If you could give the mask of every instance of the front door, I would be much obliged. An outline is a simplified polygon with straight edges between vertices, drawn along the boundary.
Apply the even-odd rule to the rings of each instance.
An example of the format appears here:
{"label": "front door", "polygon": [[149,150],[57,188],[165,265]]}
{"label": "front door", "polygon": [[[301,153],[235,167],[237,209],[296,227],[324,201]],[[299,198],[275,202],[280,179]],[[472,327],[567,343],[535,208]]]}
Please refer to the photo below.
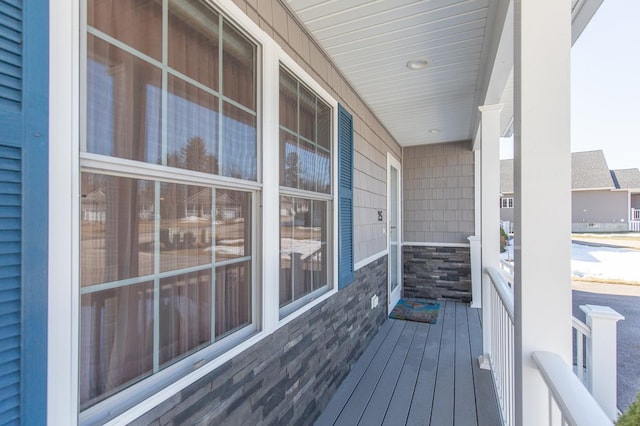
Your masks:
{"label": "front door", "polygon": [[388,154],[387,159],[388,168],[387,179],[387,243],[389,264],[388,271],[388,313],[392,310],[401,297],[402,277],[401,271],[400,216],[400,164],[395,158]]}

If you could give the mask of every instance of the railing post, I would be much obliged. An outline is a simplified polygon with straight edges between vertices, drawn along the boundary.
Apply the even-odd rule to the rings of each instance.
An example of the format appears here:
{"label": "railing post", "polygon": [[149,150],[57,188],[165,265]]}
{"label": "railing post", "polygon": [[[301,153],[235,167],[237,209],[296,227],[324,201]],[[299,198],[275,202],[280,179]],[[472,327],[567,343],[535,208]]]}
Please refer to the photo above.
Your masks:
{"label": "railing post", "polygon": [[587,375],[590,391],[594,398],[612,421],[617,420],[617,322],[625,318],[610,307],[593,305],[581,305],[580,309],[586,313],[587,324],[591,331],[591,337],[588,341],[587,358]]}
{"label": "railing post", "polygon": [[481,238],[478,236],[469,236],[468,239],[470,243],[470,261],[471,271],[472,293],[472,297],[471,308],[482,308],[482,279]]}

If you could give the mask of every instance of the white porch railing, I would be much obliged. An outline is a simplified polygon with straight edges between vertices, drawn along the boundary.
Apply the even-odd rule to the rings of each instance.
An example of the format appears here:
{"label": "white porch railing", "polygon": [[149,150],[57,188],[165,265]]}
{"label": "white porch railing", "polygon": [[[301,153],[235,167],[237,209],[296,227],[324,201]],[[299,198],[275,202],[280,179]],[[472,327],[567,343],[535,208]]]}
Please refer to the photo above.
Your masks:
{"label": "white porch railing", "polygon": [[583,384],[588,388],[587,376],[585,373],[588,367],[586,358],[585,351],[591,338],[591,331],[588,326],[577,318],[573,316],[573,328],[572,332],[573,340],[573,345],[574,351],[573,356],[575,360],[574,372]]}
{"label": "white porch railing", "polygon": [[549,390],[549,396],[548,413],[549,425],[592,426],[604,426],[613,424],[592,396],[571,371],[571,369],[560,356],[554,353],[541,351],[533,353],[533,358]]}
{"label": "white porch railing", "polygon": [[[573,317],[574,357],[576,363],[572,380],[567,380],[554,358],[559,358],[570,374],[572,369],[556,354],[541,355],[535,360],[550,390],[549,411],[549,425],[583,425],[610,424],[617,417],[616,394],[616,322],[624,317],[608,307],[586,305],[579,307],[587,314],[587,324]],[[489,359],[504,425],[515,425],[514,362],[514,308],[513,287],[508,283],[509,276],[504,269],[485,268],[493,283],[490,294],[491,325],[491,341]],[[607,419],[609,423],[574,423],[583,417],[574,410],[590,412],[600,412]],[[600,415],[593,415],[592,419],[602,419]],[[555,383],[556,380],[562,380],[567,383]],[[580,405],[575,401],[579,395]],[[585,399],[584,392],[590,397]]]}
{"label": "white porch railing", "polygon": [[494,268],[486,268],[493,284],[490,293],[491,325],[491,352],[488,356],[504,425],[515,425],[514,362],[514,324],[515,320],[513,292],[502,272]]}
{"label": "white porch railing", "polygon": [[503,273],[503,275],[508,284],[509,287],[512,287],[513,283],[514,271],[514,267],[513,263],[502,259],[500,261],[500,269]]}
{"label": "white porch railing", "polygon": [[629,225],[629,231],[634,232],[640,232],[640,209],[631,208],[631,215]]}

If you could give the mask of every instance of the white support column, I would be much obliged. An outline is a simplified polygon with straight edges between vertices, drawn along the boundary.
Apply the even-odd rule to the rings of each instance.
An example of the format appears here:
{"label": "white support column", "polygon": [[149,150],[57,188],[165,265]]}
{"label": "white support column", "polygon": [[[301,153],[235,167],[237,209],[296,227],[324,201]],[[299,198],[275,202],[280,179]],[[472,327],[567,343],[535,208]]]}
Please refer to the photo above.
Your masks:
{"label": "white support column", "polygon": [[591,393],[600,406],[610,419],[615,422],[617,418],[617,322],[625,318],[610,307],[593,305],[583,305],[579,308],[586,313],[587,324],[591,331],[591,337],[588,341],[587,356],[587,373],[589,386]]}
{"label": "white support column", "polygon": [[559,355],[571,366],[571,283],[570,279],[571,191],[570,122],[570,58],[571,36],[571,1],[515,0],[515,15],[514,80],[515,84],[514,121],[515,141],[514,145],[515,221],[515,384],[516,425],[547,425],[548,391],[532,358],[533,351],[549,351]]}
{"label": "white support column", "polygon": [[489,368],[489,357],[491,349],[491,305],[490,301],[492,281],[485,271],[487,267],[499,268],[500,238],[499,228],[500,214],[499,206],[500,186],[500,166],[499,149],[500,127],[500,115],[503,105],[499,104],[478,107],[481,112],[481,236],[482,287],[483,345],[483,358],[480,362],[481,368]]}
{"label": "white support column", "polygon": [[477,148],[480,144],[476,140],[480,140],[479,129],[473,144],[474,154],[474,225],[475,235],[468,237],[470,244],[470,258],[471,270],[472,292],[472,301],[470,306],[473,308],[482,308],[482,271],[481,248],[481,196],[482,192],[481,187],[481,151]]}

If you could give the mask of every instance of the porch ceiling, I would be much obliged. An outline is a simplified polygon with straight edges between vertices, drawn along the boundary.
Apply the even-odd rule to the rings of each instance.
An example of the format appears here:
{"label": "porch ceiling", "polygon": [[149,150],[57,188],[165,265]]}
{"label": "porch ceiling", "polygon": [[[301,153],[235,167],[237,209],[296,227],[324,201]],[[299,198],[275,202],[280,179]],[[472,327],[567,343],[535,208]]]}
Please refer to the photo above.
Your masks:
{"label": "porch ceiling", "polygon": [[[508,16],[506,2],[497,0],[335,0],[286,0],[290,9],[296,14],[320,45],[335,62],[355,89],[400,144],[406,146],[472,139],[477,129],[477,107],[485,103],[488,91],[498,86],[499,92],[494,102],[502,101],[512,102],[512,95],[501,96],[508,81],[512,60],[508,57],[506,70],[496,74],[496,70],[504,68],[505,58],[500,58],[503,25]],[[603,0],[572,0],[574,41]],[[418,70],[407,69],[407,62],[415,59],[429,61],[426,68]],[[502,49],[503,54],[511,55],[512,49]],[[505,105],[505,113],[512,111],[512,107]],[[503,124],[511,121],[508,116]],[[500,61],[501,67],[493,66]]]}

